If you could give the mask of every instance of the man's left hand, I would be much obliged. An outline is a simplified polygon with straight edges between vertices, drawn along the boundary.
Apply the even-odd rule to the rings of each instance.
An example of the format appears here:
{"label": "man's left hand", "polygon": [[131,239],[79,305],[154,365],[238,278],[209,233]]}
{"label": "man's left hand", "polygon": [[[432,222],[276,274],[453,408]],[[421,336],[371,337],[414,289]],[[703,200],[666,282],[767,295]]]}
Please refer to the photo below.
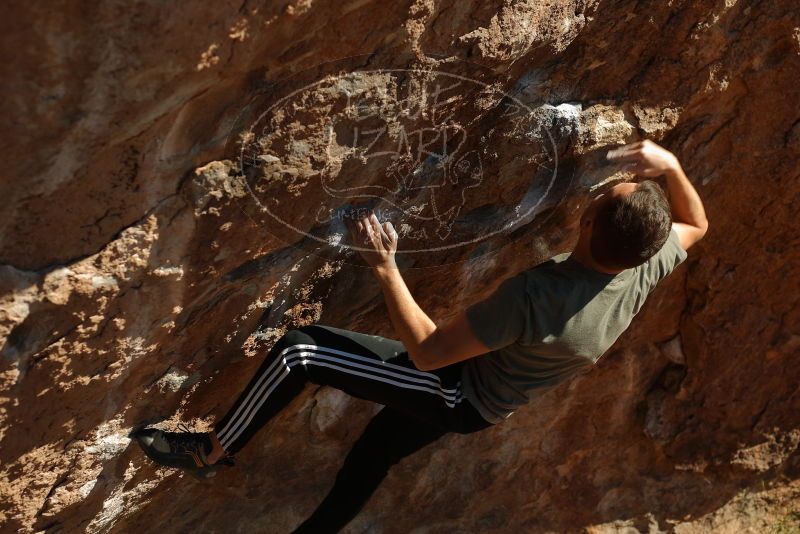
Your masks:
{"label": "man's left hand", "polygon": [[351,237],[351,242],[353,246],[359,247],[359,251],[367,263],[373,268],[395,267],[395,254],[397,249],[398,235],[390,221],[386,221],[381,224],[374,212],[356,219],[350,218],[345,219],[348,230]]}

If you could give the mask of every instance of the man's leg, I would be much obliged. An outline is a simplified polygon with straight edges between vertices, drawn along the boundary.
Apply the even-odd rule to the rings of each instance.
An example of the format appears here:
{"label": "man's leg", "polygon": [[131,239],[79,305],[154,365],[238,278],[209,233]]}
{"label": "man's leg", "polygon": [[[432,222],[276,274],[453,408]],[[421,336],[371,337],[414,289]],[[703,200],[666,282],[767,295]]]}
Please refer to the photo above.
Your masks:
{"label": "man's leg", "polygon": [[289,331],[278,340],[268,353],[248,384],[223,418],[215,423],[211,441],[217,441],[224,450],[231,454],[238,452],[253,436],[256,432],[295,398],[303,389],[307,381],[307,376],[302,367],[289,367],[284,358],[292,347],[302,344],[313,343],[313,339],[298,329]]}
{"label": "man's leg", "polygon": [[[167,432],[152,428],[138,430],[132,435],[154,461],[163,465],[185,468],[204,477],[211,476],[217,463],[233,465],[232,455],[243,447],[261,427],[282,409],[300,392],[307,381],[337,388],[353,396],[388,406],[395,411],[434,426],[457,431],[466,425],[474,425],[475,417],[480,418],[461,394],[460,366],[454,365],[431,371],[420,371],[414,365],[400,341],[322,325],[309,325],[287,332],[271,349],[257,372],[230,410],[215,426],[209,434]],[[489,424],[481,420],[477,424]]]}
{"label": "man's leg", "polygon": [[258,371],[226,415],[215,425],[213,436],[225,451],[232,454],[241,449],[259,430],[300,392],[307,381],[337,388],[357,397],[393,407],[399,412],[409,414],[422,414],[435,421],[458,417],[463,400],[460,389],[460,372],[453,368],[434,372],[422,372],[415,368],[401,342],[386,338],[320,325],[310,325],[287,332],[270,351]]}
{"label": "man's leg", "polygon": [[425,423],[396,411],[389,407],[384,407],[368,424],[360,438],[354,444],[337,476],[332,490],[316,510],[293,534],[328,532],[337,532],[356,516],[385,477],[390,467],[402,459],[436,440],[448,431],[444,429]]}

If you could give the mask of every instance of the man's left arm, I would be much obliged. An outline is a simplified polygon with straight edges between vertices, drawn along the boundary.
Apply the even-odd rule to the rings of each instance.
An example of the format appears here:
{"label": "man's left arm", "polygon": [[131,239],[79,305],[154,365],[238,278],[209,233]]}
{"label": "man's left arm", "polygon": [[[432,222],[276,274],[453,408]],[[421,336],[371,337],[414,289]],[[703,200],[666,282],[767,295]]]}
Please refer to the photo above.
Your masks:
{"label": "man's left arm", "polygon": [[417,368],[425,371],[439,368],[491,351],[475,335],[463,311],[443,327],[438,327],[417,304],[410,292],[394,260],[397,243],[397,235],[390,222],[380,223],[374,213],[357,221],[346,219],[351,234],[367,245],[360,252],[370,266],[382,289],[390,317],[397,334]]}
{"label": "man's left arm", "polygon": [[432,370],[487,353],[491,350],[477,338],[470,325],[463,310],[455,318],[439,328],[416,303],[396,266],[391,267],[374,267],[373,271],[381,286],[392,323],[398,336],[403,343],[416,367],[424,371]]}

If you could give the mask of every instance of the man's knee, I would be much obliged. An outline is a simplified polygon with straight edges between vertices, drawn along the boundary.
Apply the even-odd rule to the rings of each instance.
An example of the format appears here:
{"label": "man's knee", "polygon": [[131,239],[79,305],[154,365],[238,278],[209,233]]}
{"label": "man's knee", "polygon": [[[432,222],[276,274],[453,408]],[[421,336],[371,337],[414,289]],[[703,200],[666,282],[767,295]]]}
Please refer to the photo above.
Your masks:
{"label": "man's knee", "polygon": [[295,377],[303,377],[304,380],[309,380],[315,383],[315,380],[309,372],[311,370],[307,367],[305,358],[312,354],[313,349],[317,344],[317,340],[311,325],[289,330],[276,342],[271,351],[273,358],[282,358],[286,363],[286,369]]}
{"label": "man's knee", "polygon": [[279,339],[278,344],[283,348],[281,349],[299,345],[315,345],[315,339],[312,335],[312,330],[310,325],[289,330]]}

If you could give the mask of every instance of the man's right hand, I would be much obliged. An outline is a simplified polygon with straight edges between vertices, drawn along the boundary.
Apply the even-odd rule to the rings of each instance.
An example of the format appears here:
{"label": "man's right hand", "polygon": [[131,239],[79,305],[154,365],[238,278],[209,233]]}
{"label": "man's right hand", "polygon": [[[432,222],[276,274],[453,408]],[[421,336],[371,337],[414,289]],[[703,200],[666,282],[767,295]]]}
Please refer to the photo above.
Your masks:
{"label": "man's right hand", "polygon": [[643,141],[622,146],[607,153],[607,159],[612,162],[625,163],[623,168],[641,176],[650,177],[657,177],[680,169],[680,165],[674,154],[650,140]]}

